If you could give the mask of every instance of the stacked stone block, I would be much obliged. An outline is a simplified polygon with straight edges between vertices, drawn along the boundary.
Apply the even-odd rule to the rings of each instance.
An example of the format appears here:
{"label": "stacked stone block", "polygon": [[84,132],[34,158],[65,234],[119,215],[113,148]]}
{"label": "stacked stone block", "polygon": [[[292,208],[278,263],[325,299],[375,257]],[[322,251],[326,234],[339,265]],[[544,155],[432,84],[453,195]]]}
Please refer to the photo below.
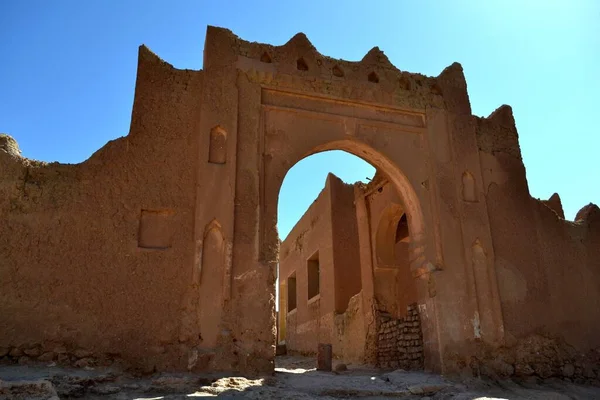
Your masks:
{"label": "stacked stone block", "polygon": [[116,354],[94,354],[90,351],[83,349],[70,349],[61,345],[22,345],[24,346],[4,347],[0,347],[0,365],[13,364],[29,364],[38,362],[49,363],[54,363],[61,366],[71,366],[79,368],[102,366],[109,366],[119,361]]}
{"label": "stacked stone block", "polygon": [[377,355],[378,365],[381,368],[386,368],[410,370],[419,370],[423,368],[423,344],[419,314],[416,303],[407,307],[407,312],[405,317],[400,319],[395,319],[382,312],[379,313],[378,351]]}

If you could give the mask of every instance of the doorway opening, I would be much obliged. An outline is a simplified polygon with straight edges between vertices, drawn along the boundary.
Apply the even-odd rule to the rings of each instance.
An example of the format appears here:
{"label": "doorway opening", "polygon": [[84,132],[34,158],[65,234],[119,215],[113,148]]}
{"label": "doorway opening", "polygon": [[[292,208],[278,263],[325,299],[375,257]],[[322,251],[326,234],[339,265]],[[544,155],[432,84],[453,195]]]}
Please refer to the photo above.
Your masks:
{"label": "doorway opening", "polygon": [[[410,269],[410,246],[409,221],[400,196],[388,178],[363,159],[340,150],[316,153],[303,159],[289,170],[280,189],[278,207],[278,230],[281,236],[276,290],[277,336],[278,355],[287,354],[276,359],[276,368],[316,368],[315,358],[319,344],[331,344],[335,364],[361,366],[368,365],[386,368],[422,369],[422,363],[422,341],[416,306],[416,288]],[[420,345],[421,353],[412,354]]]}
{"label": "doorway opening", "polygon": [[316,368],[315,357],[319,343],[332,343],[335,316],[345,311],[351,298],[361,291],[360,265],[358,247],[358,232],[354,202],[354,186],[364,185],[375,175],[375,168],[361,158],[340,150],[334,150],[314,154],[301,160],[287,172],[279,193],[277,222],[280,239],[280,248],[276,291],[277,341],[279,353],[284,345],[287,356],[277,358],[276,367],[298,367],[298,362],[307,369]]}

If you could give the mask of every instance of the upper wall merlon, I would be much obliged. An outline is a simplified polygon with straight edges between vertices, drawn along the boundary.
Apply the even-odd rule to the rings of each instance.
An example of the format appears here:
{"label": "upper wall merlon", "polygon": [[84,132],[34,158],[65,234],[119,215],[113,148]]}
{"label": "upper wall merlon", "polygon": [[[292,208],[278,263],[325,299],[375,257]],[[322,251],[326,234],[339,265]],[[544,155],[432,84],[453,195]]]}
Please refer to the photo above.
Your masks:
{"label": "upper wall merlon", "polygon": [[508,105],[502,105],[492,112],[487,118],[497,124],[508,129],[514,130],[516,133],[516,125],[512,110],[512,108]]}
{"label": "upper wall merlon", "polygon": [[15,139],[8,134],[0,133],[0,151],[7,153],[12,156],[19,157],[21,156],[21,151]]}
{"label": "upper wall merlon", "polygon": [[589,203],[577,212],[575,219],[576,222],[585,222],[589,223],[593,222],[596,223],[600,223],[600,209],[597,205],[593,203]]}
{"label": "upper wall merlon", "polygon": [[502,153],[512,156],[521,161],[522,159],[517,130],[511,107],[507,105],[502,105],[487,117],[481,118],[477,117],[477,137],[478,145],[480,150],[491,154]]}
{"label": "upper wall merlon", "polygon": [[144,44],[141,44],[138,49],[138,72],[141,65],[146,64],[157,64],[162,65],[170,69],[175,69],[172,64],[168,63],[151,50]]}
{"label": "upper wall merlon", "polygon": [[564,211],[563,209],[562,202],[558,193],[554,193],[548,200],[542,200],[541,202],[554,211],[559,218],[564,219],[565,219]]}
{"label": "upper wall merlon", "polygon": [[456,114],[466,114],[471,115],[472,112],[468,95],[467,84],[462,66],[457,62],[455,62],[447,67],[440,73],[436,79],[437,83],[436,83],[438,91],[444,96],[445,109]]}

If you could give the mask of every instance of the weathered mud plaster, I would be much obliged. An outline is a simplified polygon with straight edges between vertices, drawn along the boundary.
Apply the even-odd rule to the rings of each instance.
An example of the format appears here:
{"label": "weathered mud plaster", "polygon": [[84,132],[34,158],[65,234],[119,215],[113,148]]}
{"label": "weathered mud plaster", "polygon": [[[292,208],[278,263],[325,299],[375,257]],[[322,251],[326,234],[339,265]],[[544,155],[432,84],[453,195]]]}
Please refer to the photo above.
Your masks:
{"label": "weathered mud plaster", "polygon": [[[495,349],[509,339],[518,341],[535,331],[560,337],[582,352],[598,346],[600,232],[597,206],[588,206],[576,223],[562,220],[554,207],[530,198],[511,109],[504,106],[487,118],[472,117],[462,66],[453,63],[436,78],[399,71],[377,47],[356,63],[321,56],[302,33],[280,47],[243,41],[225,29],[208,27],[202,71],[177,70],[141,46],[131,125],[128,135],[110,142],[84,162],[76,165],[49,164],[22,158],[15,141],[3,135],[0,143],[0,348],[13,359],[24,355],[80,364],[119,361],[143,370],[219,370],[253,372],[272,371],[275,348],[275,279],[280,245],[276,229],[278,193],[287,170],[304,157],[324,150],[341,149],[362,157],[380,170],[401,200],[410,237],[408,257],[422,332],[425,368],[451,373],[466,365],[480,342]],[[373,298],[375,283],[365,266],[374,260],[369,252],[364,203],[357,206],[363,300]],[[334,323],[334,318],[322,320],[323,326]],[[369,329],[367,337],[374,338],[378,331]]]}

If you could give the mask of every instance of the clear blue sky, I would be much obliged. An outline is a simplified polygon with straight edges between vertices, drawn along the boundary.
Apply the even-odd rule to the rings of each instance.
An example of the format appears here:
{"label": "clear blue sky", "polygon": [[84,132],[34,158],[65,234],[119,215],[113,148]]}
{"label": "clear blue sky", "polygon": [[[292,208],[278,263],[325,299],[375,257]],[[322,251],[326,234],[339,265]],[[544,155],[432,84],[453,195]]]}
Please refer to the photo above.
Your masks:
{"label": "clear blue sky", "polygon": [[[600,131],[597,120],[600,115],[600,1],[513,0],[509,1],[307,1],[108,1],[50,1],[0,0],[0,131],[14,135],[27,158],[74,163],[83,161],[108,141],[128,133],[135,81],[138,46],[143,43],[175,67],[201,69],[206,24],[227,27],[246,40],[282,44],[299,31],[304,32],[322,54],[357,61],[372,47],[378,45],[399,69],[435,76],[455,60],[464,65],[474,114],[486,116],[504,102],[513,106],[532,196],[547,198],[555,191],[561,195],[568,219],[587,202],[600,203]],[[350,183],[374,174],[370,166],[357,162],[341,167],[340,155],[321,154],[302,161],[288,174],[281,193],[280,230],[283,237],[323,187],[329,169]]]}

